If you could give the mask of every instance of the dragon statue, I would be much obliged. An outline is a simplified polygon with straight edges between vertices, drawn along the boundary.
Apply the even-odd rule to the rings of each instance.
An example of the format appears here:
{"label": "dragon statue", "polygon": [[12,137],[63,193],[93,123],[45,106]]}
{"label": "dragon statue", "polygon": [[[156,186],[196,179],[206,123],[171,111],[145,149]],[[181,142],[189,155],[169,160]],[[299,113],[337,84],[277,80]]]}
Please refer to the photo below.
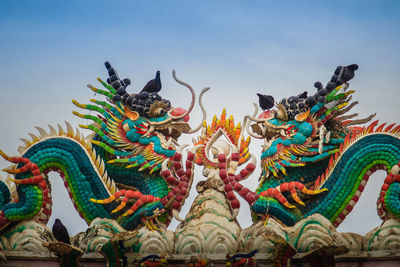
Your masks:
{"label": "dragon statue", "polygon": [[[101,252],[109,266],[129,266],[134,263],[143,266],[163,266],[181,263],[204,266],[210,263],[225,263],[229,266],[253,266],[274,261],[276,266],[287,266],[296,253],[298,263],[307,261],[314,267],[326,262],[336,262],[336,256],[350,252],[365,253],[388,250],[388,257],[399,249],[400,223],[400,125],[370,122],[376,114],[357,120],[358,114],[349,113],[358,102],[352,100],[354,90],[349,90],[349,81],[354,78],[358,65],[338,66],[326,87],[320,81],[314,84],[317,90],[312,96],[307,91],[275,102],[274,96],[258,94],[259,102],[253,114],[244,116],[242,123],[235,123],[233,116],[227,116],[225,109],[208,123],[202,101],[206,88],[200,92],[198,102],[202,112],[202,121],[192,129],[189,125],[189,117],[196,102],[196,94],[190,85],[178,79],[174,70],[171,75],[176,82],[189,90],[192,96],[188,109],[172,107],[170,101],[160,96],[161,87],[160,72],[137,93],[127,93],[130,79],[121,79],[110,63],[105,62],[108,77],[105,81],[97,78],[103,89],[88,85],[90,89],[103,99],[91,99],[91,104],[72,103],[81,110],[72,113],[85,121],[79,126],[92,134],[86,136],[72,129],[69,123],[57,129],[51,126],[49,132],[37,127],[38,135],[32,134],[18,150],[19,156],[10,156],[0,150],[0,155],[13,165],[4,170],[9,174],[5,181],[0,181],[0,260],[13,251],[55,252],[66,266],[78,266],[80,257],[85,253]],[[46,225],[52,213],[52,192],[48,173],[53,171],[59,173],[78,213],[89,225],[88,229],[71,238],[71,245],[55,241],[56,234],[52,234]],[[378,214],[384,223],[363,236],[353,233],[338,233],[336,228],[352,210],[359,199],[370,176],[377,170],[384,170],[387,174],[377,200]],[[250,151],[251,137],[264,141],[261,151],[261,174],[255,191],[246,186],[245,180],[249,180],[257,168],[256,157]],[[205,180],[200,180],[196,186],[198,194],[184,220],[178,215],[189,194],[194,178],[195,165],[201,168]],[[243,230],[237,219],[242,201],[248,202],[254,223]],[[183,134],[199,132],[191,147],[179,145],[178,138]],[[173,217],[181,222],[174,231],[167,229]],[[360,254],[359,259],[363,260],[368,254]]]}
{"label": "dragon statue", "polygon": [[[50,134],[38,127],[40,137],[30,133],[32,140],[23,139],[25,145],[19,148],[20,156],[10,157],[0,150],[0,154],[14,165],[4,171],[16,176],[10,180],[16,184],[13,188],[0,181],[0,230],[11,223],[30,219],[46,224],[50,217],[52,210],[51,186],[47,174],[51,171],[56,171],[61,175],[73,204],[80,215],[88,224],[97,217],[114,219],[127,230],[134,229],[142,223],[152,229],[156,228],[153,220],[168,225],[173,214],[178,212],[186,199],[192,182],[194,153],[189,153],[186,162],[182,163],[181,148],[177,148],[177,138],[182,134],[189,134],[201,129],[202,123],[192,131],[188,123],[189,115],[195,105],[195,93],[191,86],[177,79],[173,70],[173,79],[188,88],[193,96],[188,110],[171,107],[170,101],[162,98],[158,93],[162,87],[158,71],[156,78],[148,82],[140,93],[128,94],[125,88],[131,83],[129,79],[121,80],[113,67],[107,61],[105,64],[109,77],[106,82],[98,78],[104,90],[88,85],[91,90],[106,97],[106,101],[91,99],[92,104],[81,104],[73,100],[76,106],[88,111],[86,115],[73,111],[75,115],[93,123],[79,126],[93,131],[93,135],[86,138],[68,124],[66,130],[59,126],[58,131],[50,126]],[[172,175],[168,179],[164,179],[161,174],[162,168],[170,168],[178,177]],[[199,102],[203,112],[203,121],[206,115],[201,103],[201,98],[207,87],[201,92]],[[182,165],[188,167],[184,172]]]}
{"label": "dragon statue", "polygon": [[339,66],[325,87],[318,81],[314,86],[319,90],[311,96],[306,92],[282,100],[275,104],[272,96],[260,95],[260,105],[265,110],[256,117],[258,106],[253,116],[246,117],[254,123],[246,125],[248,132],[252,137],[264,140],[261,158],[262,171],[259,185],[256,191],[258,197],[251,205],[254,220],[267,220],[271,215],[285,225],[292,226],[300,220],[316,213],[323,214],[336,228],[349,213],[357,202],[371,174],[377,170],[385,170],[388,174],[381,189],[377,204],[378,214],[384,221],[391,218],[400,218],[400,174],[400,126],[393,124],[387,126],[376,121],[365,127],[356,126],[372,120],[374,114],[365,119],[351,120],[358,114],[346,114],[359,102],[351,102],[353,90],[349,90],[349,80],[353,78],[358,66],[354,64],[345,67]]}

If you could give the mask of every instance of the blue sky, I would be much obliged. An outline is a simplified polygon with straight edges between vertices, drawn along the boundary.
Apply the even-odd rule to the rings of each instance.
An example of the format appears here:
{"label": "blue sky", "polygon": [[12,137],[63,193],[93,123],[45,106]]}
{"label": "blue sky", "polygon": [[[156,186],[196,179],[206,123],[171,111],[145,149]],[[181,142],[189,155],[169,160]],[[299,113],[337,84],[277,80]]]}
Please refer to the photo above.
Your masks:
{"label": "blue sky", "polygon": [[[170,72],[175,69],[179,78],[188,82],[198,91],[209,85],[212,89],[205,97],[204,101],[210,117],[221,112],[223,106],[240,122],[245,114],[252,113],[252,102],[257,101],[256,93],[260,92],[274,95],[276,100],[305,91],[314,92],[313,83],[318,80],[326,83],[336,66],[357,63],[360,67],[350,87],[357,90],[353,98],[361,103],[353,110],[363,117],[375,112],[381,121],[398,123],[400,112],[398,105],[398,79],[400,68],[399,38],[400,34],[400,3],[396,1],[65,1],[3,1],[0,11],[0,93],[1,128],[0,149],[14,156],[21,138],[34,131],[34,127],[61,124],[67,119],[76,128],[81,121],[73,116],[71,98],[86,103],[94,94],[85,87],[87,83],[96,84],[96,77],[106,78],[104,61],[109,60],[122,76],[131,78],[130,92],[138,91],[160,69],[163,86],[162,95],[171,100],[174,105],[186,107],[189,97],[184,90],[173,82]],[[339,229],[343,231],[366,232],[379,224],[375,209],[375,204],[383,176],[382,172],[368,184],[364,198],[371,202],[358,203],[356,210]],[[58,216],[68,225],[73,233],[84,229],[74,211],[65,212],[67,201],[55,199],[55,210],[51,220]],[[243,205],[239,220],[244,227],[250,224],[246,205]],[[252,152],[259,156],[261,144],[253,141]],[[258,173],[246,181],[253,189],[256,184]],[[190,198],[180,216],[184,217],[191,202]],[[192,114],[193,123],[197,123],[201,115]],[[185,138],[180,143],[190,143],[191,138]],[[55,183],[61,179],[55,176],[50,178]],[[0,167],[8,166],[4,161],[0,161]],[[55,195],[64,194],[61,189]]]}

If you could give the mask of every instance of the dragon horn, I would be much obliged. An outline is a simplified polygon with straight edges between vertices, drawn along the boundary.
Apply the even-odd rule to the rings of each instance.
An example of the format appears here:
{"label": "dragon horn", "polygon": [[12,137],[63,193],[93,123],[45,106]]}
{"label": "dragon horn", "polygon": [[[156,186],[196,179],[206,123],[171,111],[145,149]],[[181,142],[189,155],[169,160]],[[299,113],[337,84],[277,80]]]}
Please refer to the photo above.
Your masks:
{"label": "dragon horn", "polygon": [[172,110],[170,111],[168,115],[174,120],[177,120],[183,118],[189,114],[192,110],[194,106],[195,100],[196,98],[195,93],[193,89],[189,84],[178,79],[176,76],[175,70],[173,70],[172,73],[172,75],[175,81],[184,86],[188,88],[191,93],[192,97],[191,103],[187,111],[183,114],[178,116],[174,116],[171,114]]}
{"label": "dragon horn", "polygon": [[[196,95],[195,97],[195,93],[192,87],[188,84],[176,78],[175,70],[173,70],[172,73],[173,77],[175,80],[177,82],[183,85],[188,88],[192,95],[192,100],[190,105],[188,109],[184,114],[177,116],[172,115],[173,110],[171,110],[168,112],[168,116],[169,118],[163,121],[157,122],[149,122],[149,124],[159,126],[165,125],[174,120],[178,120],[185,117],[186,116],[191,112],[194,106]],[[203,94],[210,88],[204,88],[201,93],[202,94]],[[203,113],[203,118],[205,118],[204,116],[206,115],[205,110],[202,109]],[[195,130],[197,129],[198,131],[197,127]]]}
{"label": "dragon horn", "polygon": [[257,116],[258,110],[258,105],[255,103],[253,103],[253,104],[255,108],[254,113],[253,111],[253,115],[248,115],[247,118],[252,121],[257,122],[264,122],[267,120],[265,119],[259,118],[255,118],[256,114]]}
{"label": "dragon horn", "polygon": [[205,87],[201,92],[199,96],[199,104],[202,111],[203,116],[201,122],[200,120],[200,124],[195,128],[189,131],[188,134],[191,134],[196,132],[202,128],[203,124],[203,123],[206,119],[207,115],[206,111],[202,103],[202,98],[204,93],[208,91],[211,88],[209,87]]}

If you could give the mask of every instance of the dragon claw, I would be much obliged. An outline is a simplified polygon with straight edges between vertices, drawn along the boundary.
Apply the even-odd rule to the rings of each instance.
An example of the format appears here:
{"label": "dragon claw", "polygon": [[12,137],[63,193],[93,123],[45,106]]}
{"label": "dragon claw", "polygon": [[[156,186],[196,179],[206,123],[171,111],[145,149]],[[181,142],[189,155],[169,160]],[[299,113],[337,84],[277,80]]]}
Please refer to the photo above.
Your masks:
{"label": "dragon claw", "polygon": [[151,219],[147,221],[149,222],[147,223],[151,226],[151,230],[154,231],[154,230],[161,231],[154,223],[152,219]]}
{"label": "dragon claw", "polygon": [[293,199],[294,200],[299,204],[303,206],[305,206],[305,204],[298,196],[296,192],[292,193],[291,195]]}
{"label": "dragon claw", "polygon": [[146,228],[153,232],[154,230],[159,231],[161,231],[160,228],[157,227],[158,221],[157,216],[158,216],[164,212],[164,210],[163,209],[159,210],[157,207],[153,212],[153,215],[150,217],[142,217],[141,219]]}
{"label": "dragon claw", "polygon": [[295,187],[291,187],[290,192],[292,197],[294,201],[303,206],[305,206],[305,204],[299,197],[296,191]]}
{"label": "dragon claw", "polygon": [[148,221],[149,220],[143,219],[145,227],[151,231],[153,232],[154,231]]}
{"label": "dragon claw", "polygon": [[9,180],[17,184],[21,183],[20,182],[20,180],[16,180],[16,179],[9,178]]}
{"label": "dragon claw", "polygon": [[317,194],[328,191],[328,189],[326,188],[322,188],[324,189],[314,190],[314,194]]}
{"label": "dragon claw", "polygon": [[121,201],[121,204],[111,212],[112,214],[117,212],[124,208],[126,205],[126,201],[122,200],[124,201]]}
{"label": "dragon claw", "polygon": [[8,173],[11,174],[18,174],[22,172],[18,169],[3,169],[3,171]]}
{"label": "dragon claw", "polygon": [[268,223],[269,217],[270,219],[270,214],[268,214],[265,216],[264,223],[263,223],[265,227]]}
{"label": "dragon claw", "polygon": [[130,208],[129,210],[125,212],[125,213],[120,216],[125,217],[132,214],[133,212]]}
{"label": "dragon claw", "polygon": [[[140,207],[148,203],[156,202],[161,199],[152,195],[143,195],[141,192],[132,190],[122,190],[118,191],[107,199],[98,200],[94,199],[90,199],[93,203],[106,204],[110,203],[114,201],[121,201],[118,207],[111,211],[112,215],[113,214],[122,210],[130,199],[137,199],[130,208],[119,217],[125,217],[130,215],[137,211]],[[149,222],[146,217],[143,217],[143,222],[147,228],[151,230],[158,229],[153,222]],[[153,213],[153,217],[160,215],[160,213],[157,208]]]}
{"label": "dragon claw", "polygon": [[307,195],[316,195],[329,190],[325,188],[316,190],[311,190],[306,188],[302,183],[298,182],[288,182],[290,183],[284,182],[286,183],[282,183],[279,187],[275,188],[270,188],[260,193],[260,196],[269,197],[274,198],[280,202],[281,204],[290,209],[296,208],[296,206],[290,204],[286,198],[282,195],[282,192],[290,192],[292,197],[295,202],[303,206],[305,206],[305,204],[299,197],[297,193],[296,189]]}
{"label": "dragon claw", "polygon": [[7,154],[1,150],[0,149],[0,154],[4,159],[9,160],[10,158],[11,157],[7,156]]}

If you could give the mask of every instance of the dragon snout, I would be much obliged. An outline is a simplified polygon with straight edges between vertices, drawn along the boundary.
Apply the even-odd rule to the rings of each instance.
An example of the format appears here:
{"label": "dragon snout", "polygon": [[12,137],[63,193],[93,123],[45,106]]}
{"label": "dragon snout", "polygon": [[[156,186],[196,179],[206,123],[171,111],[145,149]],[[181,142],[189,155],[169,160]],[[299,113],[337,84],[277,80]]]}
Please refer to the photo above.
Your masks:
{"label": "dragon snout", "polygon": [[[186,110],[185,109],[180,107],[176,107],[171,113],[171,115],[172,115],[176,117],[182,115],[186,113]],[[190,117],[188,116],[190,115],[187,115],[183,118],[185,122],[188,122]]]}

